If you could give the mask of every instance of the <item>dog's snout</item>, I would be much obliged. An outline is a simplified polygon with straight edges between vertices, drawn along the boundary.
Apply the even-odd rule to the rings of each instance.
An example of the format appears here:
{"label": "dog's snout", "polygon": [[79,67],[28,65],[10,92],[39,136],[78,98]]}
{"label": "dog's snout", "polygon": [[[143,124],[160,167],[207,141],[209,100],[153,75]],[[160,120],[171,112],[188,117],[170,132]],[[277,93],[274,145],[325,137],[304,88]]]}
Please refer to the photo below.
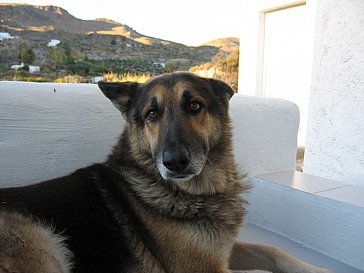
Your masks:
{"label": "dog's snout", "polygon": [[186,169],[190,162],[190,160],[187,151],[184,149],[179,149],[175,147],[176,148],[166,149],[163,153],[163,164],[168,170],[179,173]]}

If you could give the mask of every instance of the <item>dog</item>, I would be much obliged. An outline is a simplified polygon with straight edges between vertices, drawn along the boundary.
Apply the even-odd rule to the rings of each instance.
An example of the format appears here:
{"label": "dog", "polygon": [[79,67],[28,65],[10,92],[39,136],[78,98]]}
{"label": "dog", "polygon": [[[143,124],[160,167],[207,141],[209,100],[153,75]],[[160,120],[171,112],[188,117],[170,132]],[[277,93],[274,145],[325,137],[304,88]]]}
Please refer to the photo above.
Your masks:
{"label": "dog", "polygon": [[24,187],[0,189],[0,272],[83,273],[227,273],[231,270],[248,270],[259,269],[275,272],[298,273],[327,273],[331,271],[307,264],[272,246],[251,244],[237,241],[236,237],[243,222],[245,201],[240,195],[249,188],[239,171],[233,157],[231,124],[228,112],[229,101],[234,92],[228,85],[219,80],[203,78],[187,72],[177,72],[156,77],[143,84],[132,82],[115,83],[99,82],[99,88],[119,110],[128,124],[105,162],[80,169],[67,176]]}

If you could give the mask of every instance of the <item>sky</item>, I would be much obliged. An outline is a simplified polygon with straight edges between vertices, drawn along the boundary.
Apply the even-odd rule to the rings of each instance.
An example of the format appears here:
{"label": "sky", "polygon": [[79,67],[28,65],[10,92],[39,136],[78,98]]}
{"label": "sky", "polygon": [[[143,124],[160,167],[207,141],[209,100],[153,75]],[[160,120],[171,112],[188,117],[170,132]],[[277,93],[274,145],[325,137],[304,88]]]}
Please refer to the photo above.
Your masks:
{"label": "sky", "polygon": [[62,7],[75,17],[86,20],[90,20],[98,18],[107,18],[128,25],[138,32],[144,35],[181,43],[188,45],[197,45],[217,38],[234,37],[239,37],[239,28],[241,15],[241,0],[106,0],[100,1],[78,0],[24,0],[20,1],[14,0],[0,0],[3,3],[22,3],[38,5],[52,5]]}

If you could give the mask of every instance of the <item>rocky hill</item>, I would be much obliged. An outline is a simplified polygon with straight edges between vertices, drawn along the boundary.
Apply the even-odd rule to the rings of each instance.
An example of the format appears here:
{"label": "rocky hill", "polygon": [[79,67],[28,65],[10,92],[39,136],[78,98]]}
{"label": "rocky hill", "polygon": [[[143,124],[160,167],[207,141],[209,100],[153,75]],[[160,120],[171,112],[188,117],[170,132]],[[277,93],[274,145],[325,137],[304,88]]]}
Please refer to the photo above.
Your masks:
{"label": "rocky hill", "polygon": [[92,20],[82,20],[75,17],[65,10],[59,7],[53,6],[25,5],[27,4],[12,4],[0,3],[0,18],[1,26],[10,30],[19,31],[51,32],[58,33],[81,34],[99,34],[120,35],[132,39],[137,39],[144,38],[152,43],[162,42],[162,40],[144,36],[126,25],[103,18]]}
{"label": "rocky hill", "polygon": [[[4,39],[0,44],[0,76],[5,73],[7,67],[20,61],[25,49],[34,53],[34,58],[30,59],[32,65],[37,65],[41,67],[41,71],[49,73],[80,74],[100,74],[110,71],[122,73],[126,72],[159,74],[170,70],[185,69],[208,62],[215,56],[229,54],[232,45],[236,43],[236,38],[228,38],[217,42],[209,43],[196,47],[191,47],[177,43],[147,36],[139,33],[127,25],[106,19],[84,20],[78,19],[62,8],[54,6],[44,6],[0,3],[0,32],[11,33],[9,34],[17,39]],[[61,43],[55,47],[47,47],[48,42],[52,39],[58,39]]]}
{"label": "rocky hill", "polygon": [[229,38],[221,38],[210,41],[203,44],[200,46],[212,46],[217,48],[222,51],[226,52],[231,53],[235,51],[239,48],[240,43],[239,38],[231,37],[227,37]]}

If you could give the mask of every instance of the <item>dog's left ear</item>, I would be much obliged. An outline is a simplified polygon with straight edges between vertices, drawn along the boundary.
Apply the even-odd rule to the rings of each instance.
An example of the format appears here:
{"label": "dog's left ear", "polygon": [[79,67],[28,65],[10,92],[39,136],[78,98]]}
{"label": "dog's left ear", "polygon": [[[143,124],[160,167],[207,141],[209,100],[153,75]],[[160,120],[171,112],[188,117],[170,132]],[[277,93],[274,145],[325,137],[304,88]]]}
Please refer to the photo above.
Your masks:
{"label": "dog's left ear", "polygon": [[138,87],[140,84],[136,82],[106,82],[102,81],[98,82],[98,86],[107,98],[109,98],[116,108],[120,110],[125,119],[127,116],[133,101],[134,101]]}
{"label": "dog's left ear", "polygon": [[216,94],[220,96],[223,96],[228,102],[234,94],[234,93],[233,89],[227,84],[224,82],[220,80],[214,79],[208,79],[210,82],[211,86],[212,86],[215,93]]}

